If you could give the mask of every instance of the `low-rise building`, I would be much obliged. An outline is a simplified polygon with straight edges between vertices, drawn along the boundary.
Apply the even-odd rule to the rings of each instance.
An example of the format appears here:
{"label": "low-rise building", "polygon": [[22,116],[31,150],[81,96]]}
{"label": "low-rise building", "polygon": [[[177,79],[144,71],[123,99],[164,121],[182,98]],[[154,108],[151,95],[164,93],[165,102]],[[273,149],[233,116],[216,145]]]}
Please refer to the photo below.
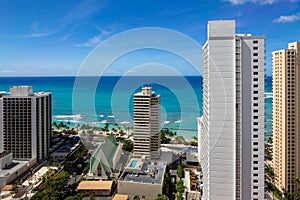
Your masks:
{"label": "low-rise building", "polygon": [[33,160],[27,161],[13,160],[13,154],[6,151],[0,153],[0,188],[1,188],[7,184],[12,182],[27,171],[32,166],[36,163],[36,159],[31,159]]}
{"label": "low-rise building", "polygon": [[123,194],[127,194],[131,198],[136,195],[140,196],[140,197],[144,196],[146,200],[153,200],[158,194],[162,194],[164,175],[166,168],[166,164],[162,162],[156,162],[138,159],[134,158],[136,159],[131,159],[120,178],[118,182],[118,192]]}
{"label": "low-rise building", "polygon": [[128,195],[118,194],[116,194],[113,198],[113,200],[128,200]]}
{"label": "low-rise building", "polygon": [[88,196],[88,195],[101,196],[110,196],[111,194],[112,187],[113,183],[113,181],[81,181],[78,186],[77,189],[78,192]]}

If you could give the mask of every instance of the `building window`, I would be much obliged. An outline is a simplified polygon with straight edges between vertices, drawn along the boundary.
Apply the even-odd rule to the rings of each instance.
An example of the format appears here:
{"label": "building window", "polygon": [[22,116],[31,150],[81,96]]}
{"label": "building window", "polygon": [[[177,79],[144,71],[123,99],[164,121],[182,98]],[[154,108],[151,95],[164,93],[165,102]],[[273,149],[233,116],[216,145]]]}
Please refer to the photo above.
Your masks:
{"label": "building window", "polygon": [[253,43],[253,44],[257,44],[258,42],[258,40],[254,40]]}

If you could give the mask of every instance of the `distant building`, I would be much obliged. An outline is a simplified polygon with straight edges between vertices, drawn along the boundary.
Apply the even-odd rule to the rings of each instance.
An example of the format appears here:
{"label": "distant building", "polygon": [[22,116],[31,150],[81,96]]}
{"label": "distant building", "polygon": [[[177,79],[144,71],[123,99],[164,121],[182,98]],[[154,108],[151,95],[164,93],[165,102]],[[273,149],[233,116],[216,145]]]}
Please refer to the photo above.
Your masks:
{"label": "distant building", "polygon": [[158,159],[160,156],[160,96],[155,94],[150,87],[143,87],[141,92],[134,94],[134,137],[133,135],[134,141],[134,157],[140,158],[143,156],[147,156],[151,159]]}
{"label": "distant building", "polygon": [[129,195],[129,200],[137,194],[140,198],[144,195],[146,200],[152,200],[156,198],[158,194],[162,194],[163,183],[164,181],[164,176],[166,168],[166,164],[162,162],[156,161],[149,161],[133,158],[129,162],[118,182],[118,193]]}
{"label": "distant building", "polygon": [[300,152],[299,154],[300,142],[299,138],[300,136],[300,88],[299,84],[300,78],[300,42],[288,43],[288,49],[276,51],[272,52],[273,74],[273,167],[275,175],[275,184],[277,188],[281,190],[285,188],[288,192],[297,193],[299,188],[297,186],[293,181],[293,177],[300,178]]}
{"label": "distant building", "polygon": [[33,93],[33,90],[31,86],[12,86],[10,89],[10,96],[2,96],[0,99],[0,151],[8,151],[13,153],[13,159],[22,160],[30,160],[35,159],[40,160],[47,157],[50,145],[50,140],[52,128],[51,127],[51,93],[47,92],[43,92]]}
{"label": "distant building", "polygon": [[102,144],[100,144],[91,157],[90,168],[88,175],[88,179],[100,179],[102,180],[106,179],[113,178],[113,174],[119,174],[124,168],[129,158],[129,152],[122,151],[122,145],[119,145],[116,140],[113,134],[109,135]]}
{"label": "distant building", "polygon": [[110,196],[112,191],[113,181],[81,181],[78,186],[77,189],[78,192],[88,196],[90,195],[99,196]]}
{"label": "distant building", "polygon": [[208,21],[208,39],[203,48],[203,117],[199,119],[199,144],[200,160],[203,171],[203,200],[214,199],[230,200],[249,199],[264,199],[264,127],[265,123],[264,112],[264,66],[265,36],[251,36],[251,34],[235,34],[235,21],[231,20]]}

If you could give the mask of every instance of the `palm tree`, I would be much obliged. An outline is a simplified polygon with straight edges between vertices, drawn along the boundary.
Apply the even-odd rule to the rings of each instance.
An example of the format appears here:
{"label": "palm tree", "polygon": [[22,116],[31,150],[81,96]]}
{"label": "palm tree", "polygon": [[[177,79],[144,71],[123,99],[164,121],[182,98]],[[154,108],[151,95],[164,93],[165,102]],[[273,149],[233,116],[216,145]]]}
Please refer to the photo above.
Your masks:
{"label": "palm tree", "polygon": [[273,144],[273,138],[271,137],[270,136],[267,140],[268,145],[269,144]]}
{"label": "palm tree", "polygon": [[198,141],[198,137],[197,136],[193,136],[192,139],[196,141]]}
{"label": "palm tree", "polygon": [[294,183],[295,184],[296,192],[297,199],[299,199],[299,189],[300,181],[297,177],[293,177],[292,179],[292,183]]}
{"label": "palm tree", "polygon": [[55,129],[59,129],[59,127],[57,123],[58,122],[53,122],[53,127],[54,125]]}
{"label": "palm tree", "polygon": [[[266,171],[267,178],[268,182],[272,184],[273,185],[274,185],[275,179],[275,173],[273,168],[269,166],[267,166],[265,171]],[[272,191],[273,197],[274,200],[274,191]],[[272,188],[274,188],[273,186]]]}

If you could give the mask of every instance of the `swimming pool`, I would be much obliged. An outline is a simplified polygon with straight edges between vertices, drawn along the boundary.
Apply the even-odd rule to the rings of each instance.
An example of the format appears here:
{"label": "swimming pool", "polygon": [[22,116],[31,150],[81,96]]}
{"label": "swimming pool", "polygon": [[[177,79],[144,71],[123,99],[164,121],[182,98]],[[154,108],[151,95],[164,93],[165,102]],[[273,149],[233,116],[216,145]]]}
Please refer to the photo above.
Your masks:
{"label": "swimming pool", "polygon": [[137,160],[133,160],[130,165],[130,167],[131,167],[135,168],[138,161]]}

